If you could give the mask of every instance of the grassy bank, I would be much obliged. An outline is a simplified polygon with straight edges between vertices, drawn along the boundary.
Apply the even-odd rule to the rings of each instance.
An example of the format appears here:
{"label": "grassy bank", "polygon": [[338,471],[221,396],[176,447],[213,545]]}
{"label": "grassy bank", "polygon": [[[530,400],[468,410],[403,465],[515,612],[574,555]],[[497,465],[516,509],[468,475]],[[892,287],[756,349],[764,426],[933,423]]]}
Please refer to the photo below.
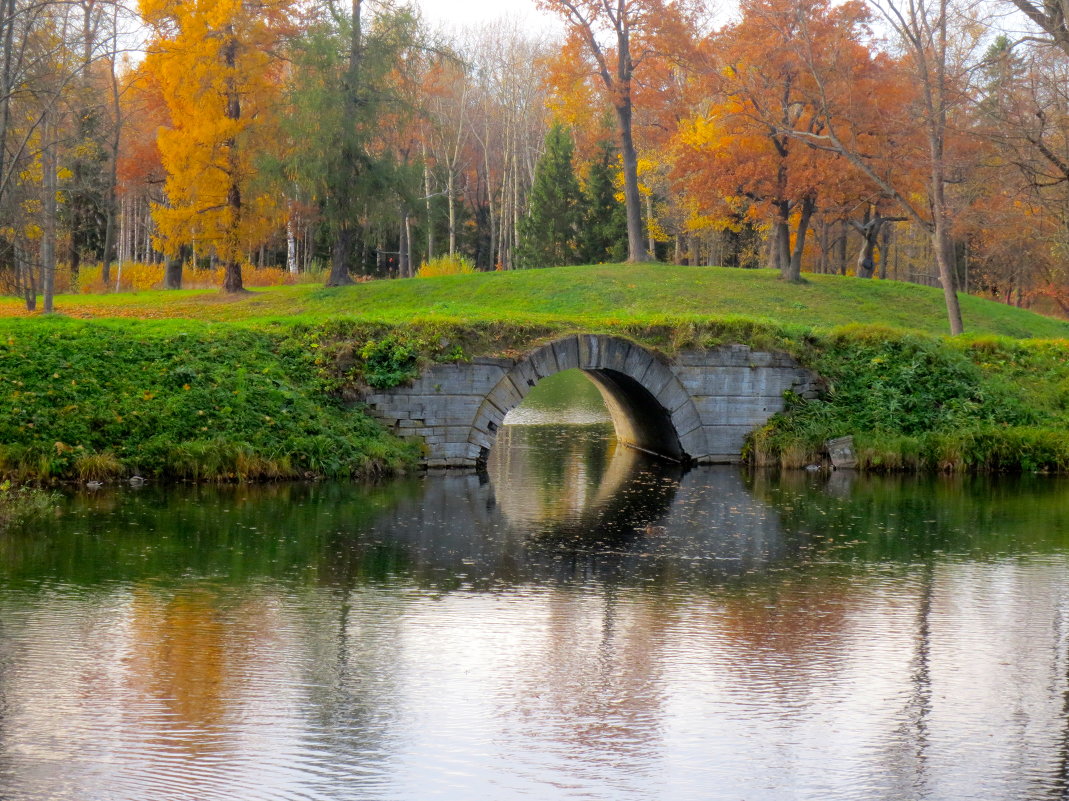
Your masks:
{"label": "grassy bank", "polygon": [[[802,285],[783,284],[775,271],[650,265],[601,265],[375,282],[339,288],[306,285],[265,288],[237,298],[227,298],[214,291],[147,292],[112,295],[58,296],[55,306],[60,313],[74,317],[179,318],[251,323],[298,318],[310,323],[350,316],[401,325],[415,318],[449,319],[454,321],[650,325],[660,322],[691,323],[737,318],[800,329],[824,329],[855,323],[873,323],[941,335],[948,330],[942,290],[910,284],[811,274]],[[1069,338],[1069,323],[978,298],[961,295],[966,331],[1015,337]],[[0,317],[25,314],[16,298],[0,299]]]}
{"label": "grassy bank", "polygon": [[315,365],[316,349],[295,332],[284,334],[196,322],[78,321],[54,318],[4,322],[0,327],[0,391],[6,399],[0,411],[0,474],[18,481],[62,480],[103,481],[131,475],[177,479],[250,479],[366,476],[405,469],[414,463],[415,448],[392,437],[366,415],[346,407]]}
{"label": "grassy bank", "polygon": [[394,438],[351,404],[364,388],[401,384],[428,362],[524,352],[536,344],[576,331],[612,332],[666,353],[733,342],[788,352],[827,379],[824,395],[812,402],[790,397],[788,410],[753,435],[748,452],[754,462],[794,466],[817,461],[826,438],[853,434],[866,469],[908,469],[1069,471],[1069,324],[975,298],[963,298],[969,337],[943,338],[942,293],[927,287],[817,276],[801,287],[784,286],[769,272],[639,265],[587,267],[372,283],[348,288],[282,287],[231,300],[214,293],[157,293],[59,298],[57,309],[92,319],[19,317],[14,300],[0,306],[0,395],[0,474],[18,480],[108,480],[134,474],[171,479],[256,479],[313,476],[364,476],[408,469],[419,456],[415,445]]}
{"label": "grassy bank", "polygon": [[922,470],[985,472],[1069,472],[1069,340],[1017,340],[1001,337],[938,338],[874,326],[852,326],[814,335],[798,354],[804,363],[819,373],[826,382],[822,397],[809,401],[789,397],[786,414],[778,415],[751,437],[747,454],[754,463],[797,467],[820,461],[825,440],[852,434],[862,469],[879,471]]}

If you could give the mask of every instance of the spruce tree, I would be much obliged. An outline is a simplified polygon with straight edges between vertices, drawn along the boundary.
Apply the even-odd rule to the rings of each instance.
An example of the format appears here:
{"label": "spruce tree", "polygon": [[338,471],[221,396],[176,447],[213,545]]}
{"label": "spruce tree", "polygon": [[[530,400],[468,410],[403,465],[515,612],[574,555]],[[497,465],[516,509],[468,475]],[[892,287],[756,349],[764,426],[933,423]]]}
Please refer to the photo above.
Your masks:
{"label": "spruce tree", "polygon": [[580,257],[583,263],[617,262],[625,260],[627,253],[627,232],[626,211],[624,205],[618,200],[614,177],[615,167],[615,150],[611,142],[601,142],[597,159],[591,164],[583,192],[582,226],[580,240]]}
{"label": "spruce tree", "polygon": [[528,198],[528,211],[519,228],[518,266],[525,268],[577,264],[581,193],[573,164],[574,146],[569,132],[560,123],[555,123],[546,135],[544,152],[536,166],[534,179]]}

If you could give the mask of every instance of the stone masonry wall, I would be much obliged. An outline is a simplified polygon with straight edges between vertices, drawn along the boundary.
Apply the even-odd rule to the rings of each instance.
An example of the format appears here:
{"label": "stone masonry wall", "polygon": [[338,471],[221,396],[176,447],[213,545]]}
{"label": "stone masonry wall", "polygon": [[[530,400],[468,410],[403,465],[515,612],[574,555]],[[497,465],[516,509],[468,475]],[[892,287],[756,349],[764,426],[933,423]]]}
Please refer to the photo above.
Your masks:
{"label": "stone masonry wall", "polygon": [[538,349],[520,359],[478,358],[466,363],[434,364],[409,385],[371,392],[365,399],[371,413],[400,436],[420,438],[425,447],[425,464],[430,467],[474,466],[485,457],[507,412],[516,406],[539,380],[569,368],[622,373],[644,386],[669,416],[686,457],[699,463],[738,462],[745,436],[783,408],[783,394],[787,389],[811,398],[817,392],[817,377],[784,354],[754,351],[742,344],[682,352],[674,361],[629,341],[605,335],[579,335],[564,338]]}

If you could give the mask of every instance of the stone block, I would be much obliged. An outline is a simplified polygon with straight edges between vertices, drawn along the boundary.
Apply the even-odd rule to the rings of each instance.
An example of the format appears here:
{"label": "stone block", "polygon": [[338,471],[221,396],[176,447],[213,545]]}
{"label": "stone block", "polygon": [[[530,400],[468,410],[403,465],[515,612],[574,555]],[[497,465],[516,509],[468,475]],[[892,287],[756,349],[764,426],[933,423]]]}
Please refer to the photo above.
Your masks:
{"label": "stone block", "polygon": [[700,426],[698,426],[685,433],[680,435],[680,445],[687,456],[692,459],[696,460],[708,453],[708,444],[706,439],[704,429]]}
{"label": "stone block", "polygon": [[825,446],[835,470],[848,469],[853,469],[857,467],[857,459],[852,435],[826,441]]}
{"label": "stone block", "polygon": [[539,349],[530,355],[528,359],[538,378],[545,378],[560,372],[553,349],[550,345]]}
{"label": "stone block", "polygon": [[468,442],[473,445],[479,448],[484,448],[488,450],[492,448],[495,441],[494,437],[483,431],[476,429],[471,429],[469,433]]}
{"label": "stone block", "polygon": [[523,360],[515,365],[507,374],[507,375],[513,383],[521,392],[524,395],[537,384],[541,377],[538,374],[530,360]]}
{"label": "stone block", "polygon": [[685,433],[690,431],[702,425],[703,421],[693,403],[689,403],[671,414],[671,421],[675,430],[680,437]]}
{"label": "stone block", "polygon": [[602,364],[604,368],[621,372],[625,372],[625,366],[633,348],[633,344],[626,340],[615,337],[605,337],[602,344],[603,352]]}
{"label": "stone block", "polygon": [[718,368],[707,368],[690,366],[677,363],[671,369],[689,395],[708,394],[708,376]]}
{"label": "stone block", "polygon": [[746,436],[754,429],[750,426],[704,425],[704,430],[709,454],[720,456],[741,456],[741,452]]}
{"label": "stone block", "polygon": [[663,396],[670,385],[678,380],[675,375],[667,366],[657,363],[651,366],[642,383],[651,394],[659,400]]}
{"label": "stone block", "polygon": [[601,337],[594,335],[578,335],[578,352],[579,366],[583,369],[598,369],[602,367],[601,352]]}
{"label": "stone block", "polygon": [[579,358],[579,347],[577,338],[574,335],[557,341],[552,344],[553,351],[560,371],[576,368],[580,367]]}
{"label": "stone block", "polygon": [[506,375],[487,397],[503,414],[515,407],[522,401],[523,395],[519,393],[510,379]]}
{"label": "stone block", "polygon": [[471,430],[471,425],[449,425],[444,428],[445,440],[452,442],[467,442],[469,438],[469,434]]}
{"label": "stone block", "polygon": [[783,408],[782,398],[774,397],[746,397],[707,396],[695,398],[695,406],[703,422],[708,425],[727,425],[756,427],[765,423],[770,416]]}
{"label": "stone block", "polygon": [[633,346],[630,350],[626,357],[621,371],[642,384],[645,376],[651,367],[656,361],[649,352],[638,346]]}
{"label": "stone block", "polygon": [[459,459],[472,458],[470,449],[474,446],[465,440],[464,442],[448,442],[443,444],[441,448],[441,453],[448,459]]}
{"label": "stone block", "polygon": [[505,357],[476,357],[471,359],[470,364],[482,366],[492,366],[500,368],[502,373],[505,372],[515,364],[515,360]]}
{"label": "stone block", "polygon": [[677,379],[668,383],[661,393],[655,396],[660,404],[671,413],[691,403],[691,398],[689,394]]}
{"label": "stone block", "polygon": [[505,415],[493,402],[488,399],[481,406],[474,418],[471,426],[488,433],[496,432],[500,427],[503,421]]}

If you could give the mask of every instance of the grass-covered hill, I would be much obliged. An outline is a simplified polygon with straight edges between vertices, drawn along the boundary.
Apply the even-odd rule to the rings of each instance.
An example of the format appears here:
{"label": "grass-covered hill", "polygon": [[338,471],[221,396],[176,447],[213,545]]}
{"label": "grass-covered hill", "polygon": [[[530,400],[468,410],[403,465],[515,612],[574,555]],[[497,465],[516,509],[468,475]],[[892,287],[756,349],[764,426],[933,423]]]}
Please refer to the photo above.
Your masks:
{"label": "grass-covered hill", "polygon": [[57,298],[58,315],[24,317],[15,299],[0,302],[0,476],[25,480],[112,480],[135,473],[169,479],[239,479],[363,475],[411,468],[418,453],[416,445],[395,439],[350,403],[362,387],[395,385],[416,373],[421,363],[525,350],[540,342],[575,331],[613,332],[669,354],[678,349],[736,342],[787,351],[826,378],[826,393],[816,401],[789,400],[789,412],[754,434],[749,453],[754,462],[794,466],[818,460],[825,438],[854,434],[865,466],[876,469],[1069,471],[1069,323],[983,300],[962,297],[967,336],[948,339],[941,291],[912,285],[813,275],[801,286],[784,285],[772,272],[705,268],[608,265],[364,283],[348,288],[280,287],[230,299],[215,292],[162,292]]}
{"label": "grass-covered hill", "polygon": [[[348,316],[387,322],[407,322],[415,317],[452,318],[469,322],[499,320],[535,323],[575,322],[588,324],[653,323],[669,318],[684,321],[703,321],[712,318],[738,317],[794,327],[827,328],[848,324],[879,324],[935,334],[948,331],[941,290],[910,284],[811,274],[803,285],[781,283],[775,271],[645,264],[641,265],[600,265],[372,282],[338,289],[301,285],[264,289],[231,300],[214,291],[148,292],[118,295],[62,296],[55,301],[58,312],[75,317],[184,318],[223,321],[303,318],[306,322]],[[1069,338],[1069,323],[974,297],[961,296],[967,332],[1018,337]],[[0,315],[22,315],[22,305],[14,298],[0,300]]]}

